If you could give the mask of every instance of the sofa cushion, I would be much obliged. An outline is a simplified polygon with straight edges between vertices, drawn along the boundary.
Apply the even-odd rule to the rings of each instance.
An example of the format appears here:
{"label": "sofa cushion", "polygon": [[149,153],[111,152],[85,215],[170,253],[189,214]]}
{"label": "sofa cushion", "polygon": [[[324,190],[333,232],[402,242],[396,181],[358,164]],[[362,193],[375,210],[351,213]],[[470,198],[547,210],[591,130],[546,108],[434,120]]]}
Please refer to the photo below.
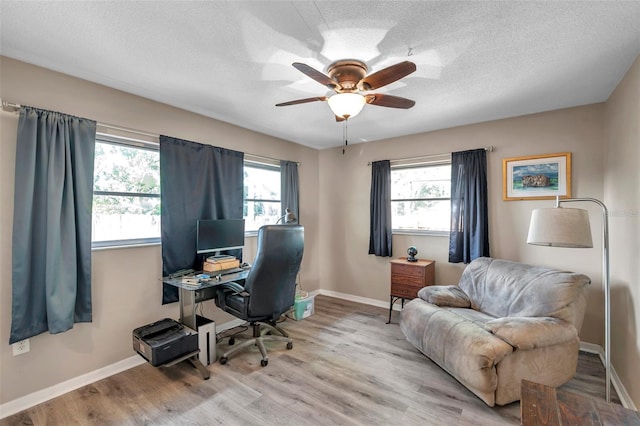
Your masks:
{"label": "sofa cushion", "polygon": [[570,324],[551,317],[507,317],[491,320],[486,323],[485,327],[495,335],[499,337],[517,349],[530,350],[537,348],[559,344],[574,340],[577,336],[577,330]]}
{"label": "sofa cushion", "polygon": [[465,293],[457,286],[450,285],[448,286],[427,286],[419,290],[418,297],[429,303],[440,306],[467,308],[471,306],[471,302]]}
{"label": "sofa cushion", "polygon": [[442,308],[478,325],[485,329],[486,329],[485,324],[490,321],[496,318],[482,312],[467,308],[443,307]]}
{"label": "sofa cushion", "polygon": [[495,317],[553,317],[571,323],[579,330],[582,322],[587,294],[587,287],[591,281],[585,275],[497,259],[479,258],[471,262],[463,272],[459,285],[469,298],[473,309],[484,312]]}

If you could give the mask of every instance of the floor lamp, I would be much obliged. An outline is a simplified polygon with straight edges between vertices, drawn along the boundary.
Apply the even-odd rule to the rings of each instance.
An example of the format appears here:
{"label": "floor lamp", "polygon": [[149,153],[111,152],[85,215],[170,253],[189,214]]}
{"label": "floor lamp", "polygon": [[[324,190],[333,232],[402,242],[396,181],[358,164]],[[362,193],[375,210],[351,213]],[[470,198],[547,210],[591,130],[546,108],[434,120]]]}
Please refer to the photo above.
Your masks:
{"label": "floor lamp", "polygon": [[528,244],[557,247],[582,248],[593,248],[588,212],[582,209],[562,208],[561,204],[571,202],[592,202],[597,204],[602,208],[603,230],[603,267],[603,277],[605,308],[605,371],[606,401],[610,402],[611,367],[610,352],[610,288],[608,211],[604,203],[596,199],[590,198],[576,198],[560,199],[556,196],[556,208],[535,209],[532,213],[527,242]]}

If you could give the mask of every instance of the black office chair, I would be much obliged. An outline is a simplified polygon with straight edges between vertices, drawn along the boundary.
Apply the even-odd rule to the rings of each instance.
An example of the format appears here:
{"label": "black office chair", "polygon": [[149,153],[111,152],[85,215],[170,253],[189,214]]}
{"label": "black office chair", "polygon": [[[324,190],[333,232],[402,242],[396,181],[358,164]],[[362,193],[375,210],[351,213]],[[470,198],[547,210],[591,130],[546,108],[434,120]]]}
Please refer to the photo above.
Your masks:
{"label": "black office chair", "polygon": [[[253,345],[258,346],[262,356],[261,365],[266,366],[269,360],[263,341],[282,341],[287,343],[287,349],[292,349],[293,341],[284,330],[276,325],[277,320],[294,305],[295,297],[296,277],[299,271],[303,255],[304,243],[304,227],[297,225],[265,225],[258,230],[257,253],[252,267],[243,286],[235,282],[219,285],[216,301],[217,306],[229,313],[248,322],[253,331],[253,337],[230,349],[221,356],[220,363],[225,365],[229,356],[238,351]],[[230,344],[234,344],[235,336],[230,338]]]}

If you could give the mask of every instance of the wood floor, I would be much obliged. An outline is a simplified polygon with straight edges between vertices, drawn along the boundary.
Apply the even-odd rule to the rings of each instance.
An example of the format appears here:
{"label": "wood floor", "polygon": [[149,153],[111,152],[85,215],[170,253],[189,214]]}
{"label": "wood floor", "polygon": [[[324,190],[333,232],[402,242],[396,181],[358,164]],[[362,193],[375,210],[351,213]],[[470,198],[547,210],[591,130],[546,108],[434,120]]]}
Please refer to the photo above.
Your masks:
{"label": "wood floor", "polygon": [[[269,344],[269,365],[261,368],[257,347],[232,357],[226,365],[210,364],[211,380],[204,381],[192,366],[185,362],[169,368],[156,368],[145,364],[84,387],[0,421],[1,425],[279,425],[520,425],[520,402],[501,407],[490,408],[408,343],[399,329],[395,311],[392,324],[385,325],[388,310],[318,295],[315,299],[315,314],[302,321],[287,320],[281,324],[295,340],[293,350],[286,350],[283,343]],[[596,355],[581,353],[577,376],[562,389],[604,400],[604,371]],[[218,350],[226,348],[226,341],[218,344]]]}

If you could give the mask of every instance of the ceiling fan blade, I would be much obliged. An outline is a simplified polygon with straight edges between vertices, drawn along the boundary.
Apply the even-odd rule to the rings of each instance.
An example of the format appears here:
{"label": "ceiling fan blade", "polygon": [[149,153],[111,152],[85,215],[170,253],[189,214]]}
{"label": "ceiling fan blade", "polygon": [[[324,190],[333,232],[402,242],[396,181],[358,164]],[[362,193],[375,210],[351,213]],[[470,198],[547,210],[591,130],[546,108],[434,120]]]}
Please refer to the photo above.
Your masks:
{"label": "ceiling fan blade", "polygon": [[391,95],[383,94],[370,94],[365,97],[368,104],[385,107],[397,108],[404,109],[409,109],[415,105],[415,101],[405,98]]}
{"label": "ceiling fan blade", "polygon": [[416,65],[409,61],[404,61],[381,70],[363,78],[358,84],[359,90],[374,90],[396,81],[412,73],[416,70]]}
{"label": "ceiling fan blade", "polygon": [[332,90],[334,90],[339,86],[336,82],[326,75],[303,63],[295,62],[292,65],[298,70],[314,80],[327,87]]}
{"label": "ceiling fan blade", "polygon": [[274,105],[278,107],[283,106],[285,106],[294,105],[318,101],[325,101],[329,98],[325,97],[314,97],[312,98],[308,98],[295,100],[281,103]]}

